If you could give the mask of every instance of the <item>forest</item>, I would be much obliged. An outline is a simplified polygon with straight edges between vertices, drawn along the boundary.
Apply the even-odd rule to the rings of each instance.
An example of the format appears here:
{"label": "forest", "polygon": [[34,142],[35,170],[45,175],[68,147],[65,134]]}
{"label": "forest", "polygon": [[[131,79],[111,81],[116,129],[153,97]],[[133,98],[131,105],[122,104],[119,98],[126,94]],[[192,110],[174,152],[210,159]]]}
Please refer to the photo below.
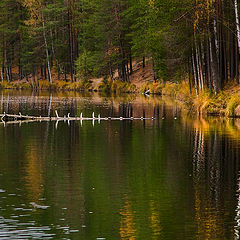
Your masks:
{"label": "forest", "polygon": [[132,64],[134,60],[138,59],[144,68],[147,60],[152,62],[155,82],[173,79],[180,81],[187,78],[190,89],[198,95],[200,91],[207,88],[214,93],[218,93],[228,81],[233,80],[239,83],[239,58],[240,48],[239,13],[237,0],[85,0],[0,0],[0,48],[1,80],[9,82],[16,80],[26,79],[30,77],[47,79],[51,84],[53,80],[88,81],[90,77],[108,76],[113,80],[115,71],[119,72],[117,77],[124,82],[128,82],[133,70]]}

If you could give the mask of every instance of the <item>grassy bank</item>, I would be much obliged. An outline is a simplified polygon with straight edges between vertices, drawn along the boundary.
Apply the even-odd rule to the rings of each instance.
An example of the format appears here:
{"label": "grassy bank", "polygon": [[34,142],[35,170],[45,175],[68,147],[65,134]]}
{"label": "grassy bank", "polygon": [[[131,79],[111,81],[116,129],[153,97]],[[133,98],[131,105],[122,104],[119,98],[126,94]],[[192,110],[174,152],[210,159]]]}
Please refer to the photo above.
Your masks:
{"label": "grassy bank", "polygon": [[42,90],[65,91],[94,91],[110,93],[136,93],[141,91],[137,89],[136,85],[126,82],[105,80],[101,81],[98,85],[93,84],[92,81],[81,81],[70,83],[72,82],[60,81],[53,81],[52,85],[48,81],[44,80],[39,80],[37,83],[33,82],[28,82],[18,81],[7,83],[9,82],[5,81],[0,82],[0,89],[11,89],[22,90],[27,89],[38,90]]}
{"label": "grassy bank", "polygon": [[151,94],[158,94],[167,95],[179,100],[183,107],[195,112],[198,114],[204,114],[225,116],[234,117],[240,117],[240,101],[239,86],[234,83],[228,83],[220,93],[216,95],[212,94],[207,89],[201,90],[197,96],[194,89],[190,92],[187,81],[183,81],[179,83],[168,82],[164,83],[155,83],[151,82],[136,86],[135,84],[118,81],[110,81],[110,79],[102,79],[98,84],[94,84],[93,81],[80,82],[74,82],[74,83],[62,81],[55,81],[51,84],[47,81],[41,80],[36,83],[32,82],[22,82],[18,81],[10,83],[6,82],[7,81],[0,82],[0,88],[5,89],[27,89],[42,90],[65,91],[95,91],[120,94],[121,93],[137,93],[139,94],[149,89]]}
{"label": "grassy bank", "polygon": [[190,93],[189,87],[186,81],[179,83],[167,83],[161,86],[161,90],[163,95],[169,95],[180,101],[184,106],[184,107],[201,115],[207,114],[208,115],[222,116],[233,117],[240,117],[240,98],[239,85],[232,82],[229,82],[221,92],[216,95],[212,93],[207,89],[201,90],[197,95],[194,88]]}
{"label": "grassy bank", "polygon": [[91,85],[89,82],[74,82],[74,83],[62,81],[54,81],[51,85],[48,81],[42,80],[41,80],[36,83],[34,82],[28,82],[18,81],[7,83],[9,82],[4,81],[0,82],[0,89],[18,89],[25,90],[23,89],[42,90],[46,90],[65,91],[63,90],[70,91],[83,91],[89,89]]}

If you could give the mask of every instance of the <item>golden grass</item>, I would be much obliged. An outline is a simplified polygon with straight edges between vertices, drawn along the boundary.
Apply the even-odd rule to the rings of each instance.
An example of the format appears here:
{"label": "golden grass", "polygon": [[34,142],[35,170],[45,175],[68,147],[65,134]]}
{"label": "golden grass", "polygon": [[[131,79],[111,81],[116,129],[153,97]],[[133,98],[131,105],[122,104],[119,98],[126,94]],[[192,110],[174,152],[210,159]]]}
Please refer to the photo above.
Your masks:
{"label": "golden grass", "polygon": [[109,80],[101,82],[98,86],[97,89],[93,89],[92,85],[90,81],[86,81],[68,82],[60,80],[53,81],[52,85],[46,80],[40,80],[36,83],[32,82],[19,82],[9,83],[5,81],[1,82],[0,83],[0,89],[32,89],[45,90],[66,91],[79,91],[90,90],[88,91],[96,90],[105,92],[122,93],[132,93],[137,92],[137,89],[135,85],[130,83],[118,81],[109,81]]}
{"label": "golden grass", "polygon": [[122,93],[133,93],[137,92],[137,89],[135,85],[127,82],[123,82],[116,80],[112,81],[109,79],[104,79],[98,86],[98,90],[104,92]]}
{"label": "golden grass", "polygon": [[7,89],[12,87],[12,84],[7,82],[8,81],[3,81],[1,82],[0,83],[0,88],[3,89]]}
{"label": "golden grass", "polygon": [[226,112],[226,116],[235,116],[240,115],[239,109],[240,103],[240,95],[236,93],[234,94],[233,94],[227,103]]}
{"label": "golden grass", "polygon": [[[207,88],[200,90],[197,97],[195,90],[196,89],[192,89],[192,93],[190,93],[189,87],[187,81],[183,81],[179,83],[172,83],[168,82],[162,85],[162,94],[171,96],[179,100],[184,104],[187,109],[197,112],[199,114],[204,114],[225,115],[228,104],[230,104],[229,108],[231,105],[231,102],[229,103],[231,92],[234,92],[233,88],[229,93],[230,85],[223,91],[216,95],[210,93],[209,89]],[[236,98],[234,98],[234,102],[236,102]],[[231,111],[234,112],[233,108]],[[235,107],[239,104],[235,104],[237,105],[233,107]]]}
{"label": "golden grass", "polygon": [[141,92],[145,92],[146,90],[150,90],[150,93],[155,94],[160,94],[162,93],[162,89],[163,85],[159,83],[146,83],[142,85],[140,90]]}
{"label": "golden grass", "polygon": [[71,82],[59,81],[55,81],[51,84],[46,80],[40,80],[36,83],[30,82],[21,82],[9,83],[5,81],[1,82],[0,83],[0,89],[31,89],[46,90],[65,91],[63,90],[70,91],[79,91],[86,90],[90,89],[91,85],[89,82],[84,82],[80,81],[72,83]]}
{"label": "golden grass", "polygon": [[29,83],[10,83],[12,82],[8,83],[7,81],[4,81],[0,82],[0,89],[30,89],[32,88],[32,84],[28,82]]}

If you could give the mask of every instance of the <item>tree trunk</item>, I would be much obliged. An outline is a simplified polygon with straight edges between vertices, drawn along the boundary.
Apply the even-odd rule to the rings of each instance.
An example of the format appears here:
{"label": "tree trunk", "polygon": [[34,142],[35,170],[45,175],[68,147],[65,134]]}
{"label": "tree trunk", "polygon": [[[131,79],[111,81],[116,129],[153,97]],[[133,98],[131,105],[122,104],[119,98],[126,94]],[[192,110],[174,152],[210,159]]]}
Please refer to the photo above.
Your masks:
{"label": "tree trunk", "polygon": [[6,48],[5,51],[5,62],[6,66],[5,67],[6,71],[7,81],[10,82],[9,72],[8,67],[7,55]]}
{"label": "tree trunk", "polygon": [[40,70],[41,75],[41,79],[43,79],[43,66],[41,66],[41,72]]}
{"label": "tree trunk", "polygon": [[129,75],[130,75],[129,70],[128,61],[126,61],[126,68],[127,78],[128,82],[130,82]]}
{"label": "tree trunk", "polygon": [[64,67],[64,78],[65,82],[67,82],[67,78],[66,69]]}
{"label": "tree trunk", "polygon": [[206,50],[207,56],[206,55],[207,59],[207,68],[208,82],[210,91],[212,94],[212,80],[211,73],[210,58],[210,44],[208,40],[207,43],[207,52]]}
{"label": "tree trunk", "polygon": [[197,79],[197,75],[195,63],[195,59],[193,49],[192,50],[192,60],[193,70],[194,80],[194,84],[197,97],[198,95],[198,88]]}
{"label": "tree trunk", "polygon": [[142,67],[145,68],[145,57],[143,55],[142,62]]}
{"label": "tree trunk", "polygon": [[198,50],[199,64],[200,79],[201,81],[201,88],[203,91],[204,83],[203,73],[202,60],[202,54],[198,45]]}
{"label": "tree trunk", "polygon": [[45,63],[44,68],[44,77],[46,81],[48,77],[47,74],[47,65]]}
{"label": "tree trunk", "polygon": [[196,61],[196,65],[198,80],[198,85],[200,90],[202,90],[202,86],[201,82],[202,82],[201,78],[200,67],[199,60],[200,60],[198,52],[198,48],[197,43],[195,38],[195,47]]}
{"label": "tree trunk", "polygon": [[236,28],[237,36],[238,52],[240,55],[240,33],[239,24],[238,9],[237,0],[234,0],[235,17]]}
{"label": "tree trunk", "polygon": [[239,63],[238,59],[239,61],[240,47],[240,35],[239,24],[238,9],[237,0],[234,0],[235,17],[236,27],[237,46],[236,49],[237,49],[236,54],[236,80],[239,85]]}
{"label": "tree trunk", "polygon": [[189,87],[190,95],[192,93],[191,82],[191,70],[190,61],[188,58],[188,79]]}
{"label": "tree trunk", "polygon": [[22,78],[22,70],[20,56],[19,58],[18,66],[18,70],[19,80],[23,79]]}
{"label": "tree trunk", "polygon": [[51,71],[49,58],[48,47],[46,36],[45,23],[43,12],[42,13],[42,18],[43,34],[45,46],[46,55],[47,61],[48,75],[50,84],[52,84],[52,80]]}
{"label": "tree trunk", "polygon": [[125,65],[125,61],[123,60],[121,65],[122,73],[122,79],[124,82],[127,81],[127,77]]}
{"label": "tree trunk", "polygon": [[234,38],[232,32],[230,32],[230,44],[229,46],[230,50],[229,48],[230,56],[230,64],[229,62],[230,70],[230,76],[231,80],[233,80],[235,73],[234,59],[235,57],[234,58],[235,49]]}
{"label": "tree trunk", "polygon": [[205,40],[204,42],[202,41],[200,45],[201,60],[201,64],[202,78],[202,87],[203,89],[205,82],[206,84],[206,74],[207,76],[206,67],[206,58],[204,44],[205,46]]}
{"label": "tree trunk", "polygon": [[157,80],[157,73],[155,67],[155,62],[153,58],[152,57],[153,70],[154,78],[154,82],[158,81]]}
{"label": "tree trunk", "polygon": [[5,80],[4,79],[3,72],[3,68],[1,66],[1,81]]}
{"label": "tree trunk", "polygon": [[226,47],[226,37],[223,36],[223,44],[224,42],[223,49],[223,53],[224,69],[224,79],[226,83],[228,80],[228,75],[229,71],[228,66],[228,59]]}
{"label": "tree trunk", "polygon": [[235,62],[235,71],[236,75],[235,73],[236,79],[237,84],[239,84],[239,57],[237,44],[235,44],[236,48],[235,46],[235,59],[236,57]]}
{"label": "tree trunk", "polygon": [[73,42],[72,35],[72,30],[70,17],[70,13],[68,10],[68,19],[69,23],[68,26],[69,30],[68,28],[69,32],[69,45],[70,61],[70,70],[71,82],[75,81],[74,80],[73,75],[73,44],[72,40]]}
{"label": "tree trunk", "polygon": [[132,56],[130,52],[129,62],[130,68],[130,76],[133,72],[132,60]]}
{"label": "tree trunk", "polygon": [[218,58],[219,52],[219,48],[218,39],[217,24],[215,18],[213,21],[214,38],[215,42],[216,54]]}
{"label": "tree trunk", "polygon": [[12,81],[13,78],[12,75],[13,77],[12,72],[12,63],[11,65],[10,63],[9,70],[10,81]]}
{"label": "tree trunk", "polygon": [[37,71],[34,71],[34,83],[36,90],[38,87],[38,82]]}
{"label": "tree trunk", "polygon": [[213,81],[215,94],[217,94],[218,93],[220,89],[219,85],[220,85],[219,73],[218,68],[217,55],[215,43],[215,40],[213,36],[211,36],[209,40],[210,49],[210,53],[211,71],[212,79]]}

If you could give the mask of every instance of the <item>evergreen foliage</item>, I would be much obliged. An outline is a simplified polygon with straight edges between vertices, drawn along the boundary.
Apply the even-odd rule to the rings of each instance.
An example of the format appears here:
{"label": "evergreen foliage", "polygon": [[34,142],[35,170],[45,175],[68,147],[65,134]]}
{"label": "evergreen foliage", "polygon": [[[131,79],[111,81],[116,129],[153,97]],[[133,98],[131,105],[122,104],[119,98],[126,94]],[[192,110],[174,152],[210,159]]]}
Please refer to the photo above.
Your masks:
{"label": "evergreen foliage", "polygon": [[51,74],[53,70],[58,73],[58,78],[64,78],[67,82],[67,75],[71,77],[72,82],[82,79],[86,81],[91,77],[109,76],[113,79],[113,73],[117,70],[120,80],[128,82],[133,70],[132,65],[133,59],[141,61],[144,68],[146,59],[152,61],[155,81],[172,78],[176,75],[189,78],[189,87],[194,88],[197,94],[207,86],[212,92],[218,93],[230,79],[234,79],[239,83],[239,59],[240,49],[238,9],[238,1],[205,0],[87,0],[0,0],[0,55],[1,79],[9,81],[32,77],[37,81],[37,75],[52,81]]}

